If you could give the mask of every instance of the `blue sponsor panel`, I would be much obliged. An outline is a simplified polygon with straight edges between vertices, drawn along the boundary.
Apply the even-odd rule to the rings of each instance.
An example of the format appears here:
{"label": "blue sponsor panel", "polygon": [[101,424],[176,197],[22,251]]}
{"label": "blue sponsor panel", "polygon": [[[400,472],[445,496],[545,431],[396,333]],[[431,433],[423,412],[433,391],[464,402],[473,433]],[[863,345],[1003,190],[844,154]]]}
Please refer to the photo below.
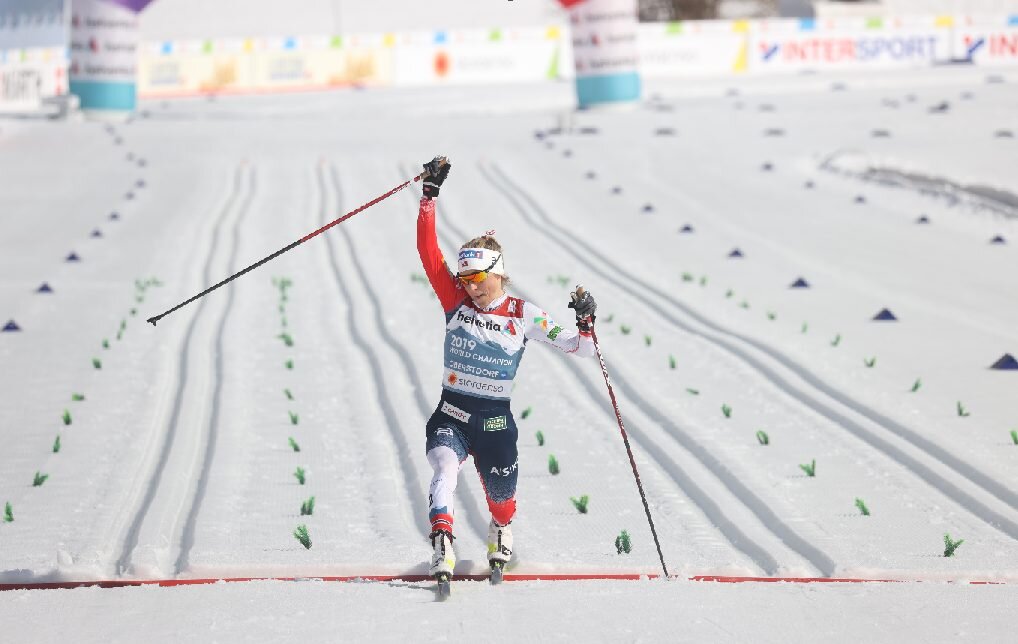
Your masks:
{"label": "blue sponsor panel", "polygon": [[136,83],[130,82],[94,81],[72,80],[69,84],[70,92],[79,97],[81,110],[89,110],[133,111],[136,106]]}
{"label": "blue sponsor panel", "polygon": [[514,380],[523,353],[522,347],[512,354],[507,353],[506,348],[494,342],[482,340],[461,327],[446,334],[445,345],[446,368],[459,373],[494,380]]}
{"label": "blue sponsor panel", "polygon": [[639,74],[635,71],[622,73],[605,75],[582,76],[576,78],[576,88],[579,108],[584,108],[600,104],[618,102],[634,101],[639,99],[641,94],[641,82]]}

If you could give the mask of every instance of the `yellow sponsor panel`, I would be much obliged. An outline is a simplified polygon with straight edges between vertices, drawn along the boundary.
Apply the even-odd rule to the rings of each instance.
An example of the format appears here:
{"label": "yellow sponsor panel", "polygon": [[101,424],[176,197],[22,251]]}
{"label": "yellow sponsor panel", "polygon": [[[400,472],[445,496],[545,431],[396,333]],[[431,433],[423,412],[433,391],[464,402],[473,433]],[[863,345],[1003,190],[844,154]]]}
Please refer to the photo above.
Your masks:
{"label": "yellow sponsor panel", "polygon": [[934,23],[936,27],[940,27],[949,28],[955,26],[955,21],[953,16],[937,16]]}
{"label": "yellow sponsor panel", "polygon": [[737,33],[748,33],[750,29],[750,22],[747,20],[736,20],[732,22],[732,30]]}

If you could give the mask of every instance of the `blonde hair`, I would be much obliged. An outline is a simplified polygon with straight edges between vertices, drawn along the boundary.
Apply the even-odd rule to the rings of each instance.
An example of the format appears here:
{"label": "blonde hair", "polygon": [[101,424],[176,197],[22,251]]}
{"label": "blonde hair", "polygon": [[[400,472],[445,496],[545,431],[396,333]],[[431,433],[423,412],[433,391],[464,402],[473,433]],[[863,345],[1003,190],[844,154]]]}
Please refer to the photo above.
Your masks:
{"label": "blonde hair", "polygon": [[[467,248],[482,248],[495,251],[499,253],[503,253],[502,247],[493,235],[484,235],[472,239],[464,243],[460,248],[461,250]],[[501,275],[503,287],[507,286],[511,281],[508,275]]]}

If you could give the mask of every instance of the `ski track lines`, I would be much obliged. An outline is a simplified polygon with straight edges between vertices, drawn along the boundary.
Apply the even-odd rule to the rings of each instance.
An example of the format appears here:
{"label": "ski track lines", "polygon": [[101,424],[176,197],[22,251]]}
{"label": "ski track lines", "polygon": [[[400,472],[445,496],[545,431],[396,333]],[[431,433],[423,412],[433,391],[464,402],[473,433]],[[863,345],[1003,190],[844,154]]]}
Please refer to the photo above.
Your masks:
{"label": "ski track lines", "polygon": [[[651,288],[581,240],[570,238],[527,193],[511,182],[497,166],[492,167],[504,182],[529,205],[530,211],[540,218],[542,226],[535,226],[603,278],[628,292],[652,309],[660,309],[660,304],[667,304],[695,322],[697,326],[666,311],[660,311],[661,316],[675,326],[718,346],[747,364],[792,398],[843,428],[911,471],[929,485],[957,503],[978,518],[1012,538],[1018,539],[1018,525],[963,490],[914,456],[862,425],[868,422],[887,430],[929,457],[939,461],[1012,508],[1018,509],[1018,493],[1009,489],[915,432],[851,399],[848,395],[831,387],[807,370],[777,351],[760,342],[725,329],[676,300],[664,296],[655,304],[642,295],[640,289],[633,289],[622,283],[618,276],[624,276],[629,285],[640,284],[644,293]],[[500,185],[482,168],[488,178],[520,211],[527,220],[531,221],[530,215],[512,192]]]}
{"label": "ski track lines", "polygon": [[[353,245],[346,230],[339,226],[335,234],[327,237],[329,263],[341,298],[348,304],[345,328],[349,330],[350,337],[371,368],[371,379],[375,384],[378,405],[382,412],[403,481],[403,489],[409,502],[409,508],[404,507],[404,519],[408,526],[414,526],[423,537],[430,533],[430,524],[427,519],[428,503],[422,489],[422,478],[405,435],[400,430],[401,418],[395,407],[385,384],[386,378],[381,359],[374,347],[379,345],[362,334],[362,329],[369,325],[360,325],[355,317],[353,302],[367,301],[371,304],[377,327],[383,335],[383,340],[388,344],[391,338],[385,338],[378,303],[357,259]],[[319,165],[317,173],[317,188],[321,196],[321,211],[320,224],[324,225],[329,222],[330,185],[332,186],[337,211],[341,209],[342,195],[338,181],[330,167],[330,178],[325,176],[326,170],[324,165]],[[342,235],[348,250],[348,265],[341,265],[333,240],[336,234]],[[357,274],[360,284],[367,296],[355,300],[351,287],[353,271]],[[345,272],[344,268],[352,269]]]}
{"label": "ski track lines", "polygon": [[[659,426],[691,455],[707,470],[772,533],[794,552],[827,577],[832,576],[836,567],[831,558],[792,530],[758,497],[751,491],[718,459],[649,401],[639,394],[617,370],[611,374],[613,383],[652,423]],[[647,433],[627,423],[628,432],[640,443],[652,449],[645,450],[675,481],[732,544],[736,548],[748,556],[768,574],[775,574],[778,564],[776,558],[742,532],[703,488],[697,485],[673,459],[665,460],[666,449],[653,441]],[[498,183],[482,166],[482,173],[518,210],[534,229],[540,229],[512,193]],[[593,398],[602,400],[603,394],[589,380],[578,378],[583,373],[577,366],[566,363]],[[629,288],[619,285],[624,291],[633,292]],[[569,248],[556,239],[562,248]],[[594,267],[580,258],[587,266]]]}
{"label": "ski track lines", "polygon": [[[192,542],[197,505],[203,496],[215,437],[215,423],[218,419],[221,359],[211,366],[206,356],[211,352],[221,354],[222,329],[233,299],[231,294],[226,300],[202,299],[194,313],[185,335],[179,358],[178,377],[172,410],[155,466],[143,498],[127,530],[116,566],[116,573],[150,576],[187,560],[187,548]],[[240,224],[249,209],[255,189],[254,170],[241,166],[236,172],[232,191],[217,220],[203,273],[203,284],[211,283],[212,278],[233,268]],[[210,302],[219,307],[219,323],[215,329],[202,313]],[[211,402],[207,397],[205,385],[212,376],[217,382]],[[224,265],[220,245],[229,243],[229,256]],[[201,472],[196,489],[191,486],[199,467]],[[164,476],[172,461],[171,476]],[[191,353],[198,358],[191,367]],[[176,547],[179,551],[175,560],[172,550]],[[227,231],[232,231],[231,239],[226,240]],[[184,531],[177,541],[178,530]],[[195,497],[188,499],[193,490]]]}
{"label": "ski track lines", "polygon": [[[863,261],[845,270],[834,270],[822,251],[818,254],[774,239],[750,225],[746,226],[715,216],[708,216],[709,210],[700,199],[656,179],[648,179],[646,183],[654,190],[666,194],[668,203],[682,203],[684,212],[700,215],[701,225],[708,225],[743,238],[748,237],[786,259],[794,257],[796,264],[808,269],[811,274],[827,275],[849,287],[859,294],[878,295],[885,301],[907,303],[916,311],[991,335],[1006,343],[1011,331],[987,316],[988,301],[984,298],[969,300],[964,307],[945,307],[930,298],[930,293],[916,293],[899,285],[890,286]],[[776,170],[766,174],[755,171],[741,179],[744,185],[749,184],[760,194],[767,194],[773,205],[788,198],[788,194],[806,193],[796,198],[814,200],[818,210],[833,197],[817,190],[803,191],[799,182],[792,182],[782,190],[775,191],[764,182],[781,176]],[[866,237],[871,252],[886,257],[900,251],[881,234],[889,223],[883,218],[851,219],[854,230],[870,233]],[[849,186],[836,186],[845,205],[827,214],[847,225],[848,216],[858,217],[851,209],[859,208],[850,200],[859,190],[851,191]],[[920,239],[933,257],[950,257],[951,244],[955,244],[956,232],[949,236]],[[906,220],[900,211],[881,204],[871,197],[869,207],[897,219],[897,225],[914,225],[910,217]],[[717,186],[721,183],[723,172],[709,163],[697,169]],[[795,212],[797,207],[783,208],[771,207],[770,212]],[[733,206],[724,206],[721,211],[732,210]],[[670,162],[675,157],[664,157]]]}

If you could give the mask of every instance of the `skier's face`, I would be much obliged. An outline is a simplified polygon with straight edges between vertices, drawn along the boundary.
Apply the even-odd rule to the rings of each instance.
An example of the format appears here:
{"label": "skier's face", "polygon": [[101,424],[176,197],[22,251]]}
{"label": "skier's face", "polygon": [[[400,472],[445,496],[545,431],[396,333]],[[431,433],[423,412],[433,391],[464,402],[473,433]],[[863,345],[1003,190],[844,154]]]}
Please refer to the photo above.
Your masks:
{"label": "skier's face", "polygon": [[462,282],[464,288],[476,306],[480,308],[485,308],[493,301],[499,298],[503,294],[502,285],[502,276],[489,273],[485,279],[479,282]]}

